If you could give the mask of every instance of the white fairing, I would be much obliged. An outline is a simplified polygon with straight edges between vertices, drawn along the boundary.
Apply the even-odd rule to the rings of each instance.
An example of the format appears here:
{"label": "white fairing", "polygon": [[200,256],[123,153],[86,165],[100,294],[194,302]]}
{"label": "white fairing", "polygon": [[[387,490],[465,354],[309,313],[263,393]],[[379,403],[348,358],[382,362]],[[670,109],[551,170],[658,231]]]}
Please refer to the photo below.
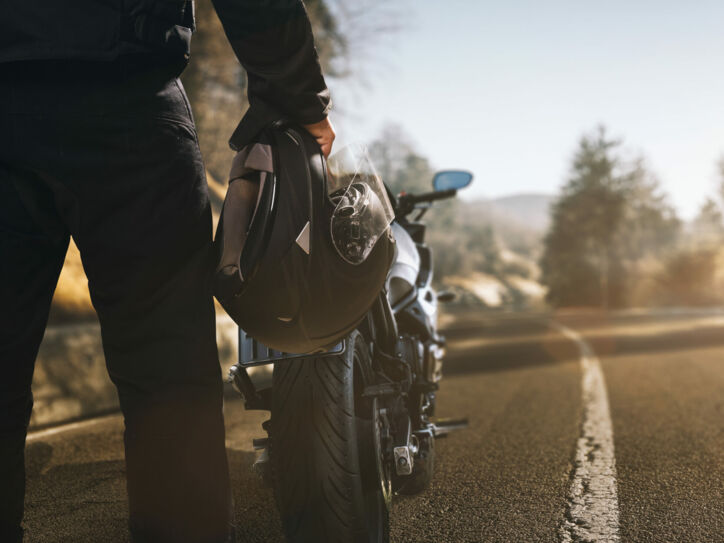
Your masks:
{"label": "white fairing", "polygon": [[389,303],[393,306],[411,292],[414,288],[420,268],[420,257],[415,243],[405,229],[394,221],[391,225],[393,235],[396,242],[396,252],[394,261],[389,273],[387,283],[388,295]]}
{"label": "white fairing", "polygon": [[432,325],[434,329],[437,329],[438,308],[438,304],[436,292],[432,288],[431,282],[428,282],[425,286],[420,288],[418,295],[422,309],[429,318],[429,321]]}

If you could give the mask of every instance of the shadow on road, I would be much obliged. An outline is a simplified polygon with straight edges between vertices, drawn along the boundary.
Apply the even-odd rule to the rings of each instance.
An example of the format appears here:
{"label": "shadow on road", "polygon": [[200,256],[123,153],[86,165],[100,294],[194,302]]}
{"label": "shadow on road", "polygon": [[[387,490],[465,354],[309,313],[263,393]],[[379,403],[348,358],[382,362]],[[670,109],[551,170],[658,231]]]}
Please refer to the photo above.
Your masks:
{"label": "shadow on road", "polygon": [[45,468],[48,460],[52,454],[52,447],[43,443],[36,443],[28,447],[29,465],[25,515],[26,541],[48,543],[73,541],[82,542],[111,541],[121,543],[129,541],[127,525],[127,502],[125,486],[125,467],[123,461],[103,461],[67,464]]}
{"label": "shadow on road", "polygon": [[230,449],[226,449],[229,461],[237,527],[237,543],[283,543],[284,539],[272,492],[251,469],[255,458],[255,453]]}
{"label": "shadow on road", "polygon": [[[126,492],[125,463],[121,460],[78,462],[53,465],[54,447],[45,442],[29,443],[26,450],[27,488],[25,521],[27,542],[59,543],[71,541],[79,543],[106,541],[122,543],[130,540],[127,527],[128,506]],[[251,469],[256,455],[252,452],[227,449],[234,500],[236,522],[239,527],[237,542],[282,543],[283,538],[272,492]]]}
{"label": "shadow on road", "polygon": [[[496,315],[464,315],[464,316],[442,331],[449,343],[444,369],[446,375],[505,371],[577,360],[580,356],[579,347],[549,326],[551,316],[539,315],[522,315],[501,317]],[[700,319],[702,315],[680,315],[606,316],[575,318],[562,318],[562,322],[582,333],[598,355],[610,358],[634,354],[685,351],[724,346],[724,320],[720,323]]]}
{"label": "shadow on road", "polygon": [[556,364],[578,359],[580,354],[577,346],[550,327],[547,318],[539,316],[504,318],[498,316],[484,317],[469,317],[464,321],[443,330],[449,345],[444,365],[444,374],[449,375],[504,371],[545,365]]}
{"label": "shadow on road", "polygon": [[724,326],[709,326],[707,327],[699,327],[688,330],[636,335],[621,334],[602,337],[593,337],[587,338],[597,354],[601,356],[613,357],[633,354],[682,351],[696,349],[700,349],[724,346]]}

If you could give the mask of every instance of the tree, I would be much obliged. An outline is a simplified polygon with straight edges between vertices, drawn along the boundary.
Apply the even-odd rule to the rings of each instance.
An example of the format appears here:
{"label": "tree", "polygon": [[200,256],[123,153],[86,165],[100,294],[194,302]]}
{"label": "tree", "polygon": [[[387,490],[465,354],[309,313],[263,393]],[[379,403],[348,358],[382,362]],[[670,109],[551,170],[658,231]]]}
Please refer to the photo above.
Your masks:
{"label": "tree", "polygon": [[[182,75],[182,79],[192,105],[201,149],[207,168],[214,177],[221,180],[227,175],[231,157],[228,140],[249,104],[246,95],[246,77],[226,38],[221,24],[213,8],[211,0],[196,0],[196,16],[197,26],[192,43],[192,57],[188,67]],[[369,36],[377,31],[374,25],[380,10],[370,10],[366,13],[353,10],[354,18],[350,19],[343,7],[352,0],[306,0],[305,5],[309,15],[315,37],[315,43],[324,72],[328,79],[352,76],[347,62],[350,57],[357,56],[364,43],[352,37],[365,30]],[[356,23],[355,33],[350,33],[348,27],[351,22]]]}
{"label": "tree", "polygon": [[[492,227],[486,224],[466,224],[460,212],[460,203],[456,198],[435,203],[424,218],[427,225],[427,241],[434,253],[435,276],[439,279],[447,275],[463,275],[476,271],[494,274],[501,273],[500,247]],[[428,159],[417,152],[409,137],[399,125],[387,125],[381,132],[379,137],[368,145],[371,159],[378,172],[394,195],[401,192],[420,193],[432,190],[432,180],[434,173]]]}
{"label": "tree", "polygon": [[712,197],[707,197],[701,206],[697,215],[691,223],[689,244],[698,246],[700,248],[711,248],[721,243],[724,238],[724,216],[723,212],[724,200],[724,153],[717,162],[716,167],[716,172],[719,180],[717,193]]}
{"label": "tree", "polygon": [[339,17],[335,13],[327,0],[306,0],[305,4],[312,26],[317,52],[326,77],[345,77],[351,75],[340,66],[342,59],[347,58],[350,50],[350,42],[340,25]]}
{"label": "tree", "polygon": [[212,6],[211,0],[197,0],[196,5],[196,29],[192,42],[191,61],[182,75],[182,80],[192,106],[200,146],[206,167],[217,180],[224,180],[230,165],[231,152],[228,146],[228,140],[247,106],[244,74],[226,38],[221,24]]}
{"label": "tree", "polygon": [[570,177],[563,188],[561,196],[553,206],[551,226],[544,239],[544,251],[541,261],[543,281],[548,287],[548,301],[554,305],[599,305],[603,307],[626,305],[627,283],[635,272],[637,262],[649,255],[658,254],[671,244],[678,232],[680,225],[674,211],[661,193],[656,179],[649,173],[641,159],[628,163],[621,158],[620,148],[621,142],[608,137],[604,127],[599,127],[593,134],[582,136],[572,164]]}
{"label": "tree", "polygon": [[395,195],[401,192],[421,193],[431,189],[431,182],[434,172],[427,158],[419,154],[415,149],[409,137],[399,125],[393,124],[387,124],[382,130],[379,136],[368,145],[370,157],[379,175]]}
{"label": "tree", "polygon": [[620,250],[622,258],[632,263],[647,255],[659,256],[670,248],[680,235],[681,223],[674,209],[668,202],[668,198],[661,190],[659,182],[646,166],[643,159],[637,158],[631,165],[627,166],[628,170],[624,173],[621,187],[626,203],[620,229],[615,241]]}
{"label": "tree", "polygon": [[618,163],[611,151],[620,144],[608,138],[602,126],[595,135],[582,137],[572,165],[572,175],[563,189],[561,197],[552,207],[552,224],[544,240],[544,252],[541,264],[544,283],[549,287],[548,300],[555,305],[580,304],[608,304],[611,269],[612,242],[624,212],[625,201],[620,186],[620,179],[614,174]]}
{"label": "tree", "polygon": [[712,245],[720,243],[724,235],[724,218],[719,204],[712,198],[707,198],[701,207],[697,215],[692,222],[692,227],[694,239],[700,244],[705,245]]}

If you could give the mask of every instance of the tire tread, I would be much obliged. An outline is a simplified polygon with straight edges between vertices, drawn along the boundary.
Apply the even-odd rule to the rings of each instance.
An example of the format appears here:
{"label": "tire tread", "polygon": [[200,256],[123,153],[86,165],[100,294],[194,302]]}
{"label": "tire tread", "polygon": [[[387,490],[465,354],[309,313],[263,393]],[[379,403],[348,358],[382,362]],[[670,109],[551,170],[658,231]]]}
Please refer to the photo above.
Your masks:
{"label": "tire tread", "polygon": [[[287,539],[294,543],[328,541],[369,543],[366,522],[360,512],[364,510],[364,503],[357,443],[353,385],[354,365],[351,349],[343,355],[286,362],[274,368],[270,449],[275,495]],[[354,343],[356,332],[350,338],[350,348]]]}

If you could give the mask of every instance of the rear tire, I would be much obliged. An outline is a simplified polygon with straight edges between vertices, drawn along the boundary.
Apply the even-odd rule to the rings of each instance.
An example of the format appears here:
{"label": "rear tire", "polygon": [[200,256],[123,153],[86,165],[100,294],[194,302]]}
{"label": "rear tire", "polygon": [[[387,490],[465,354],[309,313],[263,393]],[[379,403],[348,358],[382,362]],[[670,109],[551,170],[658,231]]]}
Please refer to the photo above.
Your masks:
{"label": "rear tire", "polygon": [[370,364],[369,350],[361,334],[355,330],[348,338],[346,352],[342,355],[278,363],[274,367],[270,449],[270,459],[274,484],[274,492],[286,537],[291,542],[387,543],[389,539],[389,515],[378,473],[373,431],[373,425],[376,402],[362,397],[361,368]]}

